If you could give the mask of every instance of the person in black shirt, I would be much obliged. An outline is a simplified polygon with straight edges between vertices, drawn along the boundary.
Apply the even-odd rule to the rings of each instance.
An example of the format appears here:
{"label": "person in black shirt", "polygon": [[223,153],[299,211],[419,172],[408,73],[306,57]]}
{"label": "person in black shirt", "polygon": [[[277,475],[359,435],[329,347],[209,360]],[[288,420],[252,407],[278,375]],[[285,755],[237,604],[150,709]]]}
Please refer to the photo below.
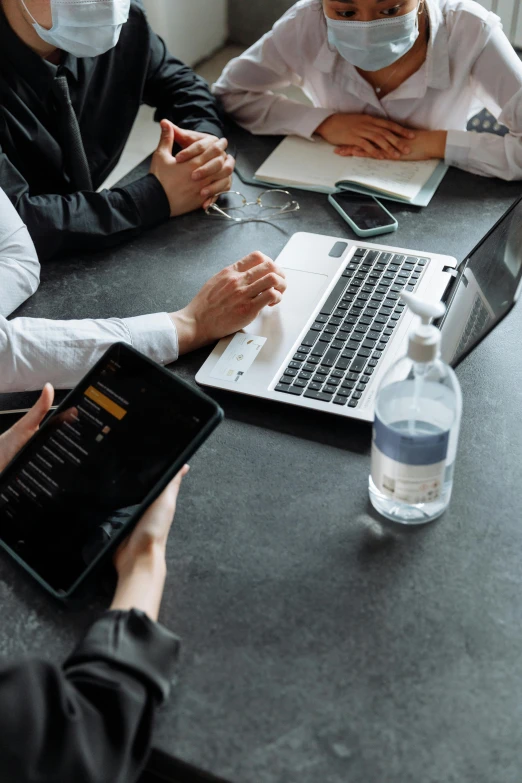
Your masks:
{"label": "person in black shirt", "polygon": [[[179,639],[156,622],[166,574],[165,553],[166,541],[173,518],[181,480],[188,470],[186,465],[144,515],[130,536],[117,550],[114,561],[118,577],[116,592],[110,609],[97,620],[62,666],[44,660],[30,659],[0,666],[0,766],[2,783],[27,783],[37,780],[41,783],[133,783],[141,773],[149,752],[153,718],[156,709],[168,696],[179,647]],[[53,388],[47,383],[40,398],[29,413],[0,438],[0,472],[34,433],[52,404]]]}
{"label": "person in black shirt", "polygon": [[[41,260],[79,249],[97,250],[123,242],[169,218],[205,206],[215,194],[230,189],[234,160],[227,152],[219,109],[205,82],[167,51],[164,43],[148,26],[141,0],[100,0],[87,4],[49,0],[0,0],[0,183],[28,227]],[[96,192],[117,163],[142,102],[157,108],[155,119],[161,122],[161,139],[148,174],[129,185]],[[77,42],[79,28],[61,27],[60,15],[90,23],[81,30],[81,39]],[[100,25],[100,14],[112,13],[119,25]],[[182,149],[174,158],[173,144]]]}

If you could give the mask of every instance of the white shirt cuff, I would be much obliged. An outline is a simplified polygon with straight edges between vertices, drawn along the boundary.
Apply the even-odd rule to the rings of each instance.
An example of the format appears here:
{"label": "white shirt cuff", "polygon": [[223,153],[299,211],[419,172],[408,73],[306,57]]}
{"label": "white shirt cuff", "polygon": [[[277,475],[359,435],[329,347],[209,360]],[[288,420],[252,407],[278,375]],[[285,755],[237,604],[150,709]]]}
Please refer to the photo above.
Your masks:
{"label": "white shirt cuff", "polygon": [[336,113],[331,109],[324,109],[313,107],[307,108],[306,107],[302,113],[300,118],[295,121],[293,132],[297,135],[307,138],[311,138],[317,129],[327,118]]}
{"label": "white shirt cuff", "polygon": [[470,155],[474,134],[468,131],[454,130],[447,131],[447,137],[445,153],[445,164],[461,167],[466,165]]}
{"label": "white shirt cuff", "polygon": [[134,348],[162,365],[168,364],[176,360],[179,354],[178,335],[174,324],[167,313],[156,313],[158,314],[145,315],[121,319],[130,333],[131,343]]}

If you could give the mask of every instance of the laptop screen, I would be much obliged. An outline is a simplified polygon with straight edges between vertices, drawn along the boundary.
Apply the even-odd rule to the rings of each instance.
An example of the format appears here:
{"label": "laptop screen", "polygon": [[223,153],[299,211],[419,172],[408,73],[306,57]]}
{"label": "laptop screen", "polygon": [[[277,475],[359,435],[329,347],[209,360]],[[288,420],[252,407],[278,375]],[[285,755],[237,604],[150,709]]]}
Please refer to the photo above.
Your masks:
{"label": "laptop screen", "polygon": [[509,210],[465,260],[451,295],[446,314],[442,322],[442,358],[453,366],[460,362],[506,314],[515,301],[522,278],[522,198]]}

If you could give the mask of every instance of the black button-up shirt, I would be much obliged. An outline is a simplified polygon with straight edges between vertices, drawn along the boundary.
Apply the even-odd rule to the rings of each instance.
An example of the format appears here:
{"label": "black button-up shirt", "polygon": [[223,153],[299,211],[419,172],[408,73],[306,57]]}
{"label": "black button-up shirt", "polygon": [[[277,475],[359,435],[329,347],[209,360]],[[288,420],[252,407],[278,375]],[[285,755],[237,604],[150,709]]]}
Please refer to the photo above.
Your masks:
{"label": "black button-up shirt", "polygon": [[29,783],[36,780],[42,783],[93,783],[109,780],[113,783],[129,783],[136,780],[147,759],[156,709],[169,695],[173,671],[178,656],[179,639],[138,610],[114,611],[106,613],[91,626],[83,640],[62,667],[42,660],[28,660],[0,666],[0,766],[2,783]]}
{"label": "black button-up shirt", "polygon": [[205,82],[188,67],[170,55],[163,42],[149,27],[140,0],[133,0],[128,21],[123,27],[118,45],[105,54],[94,58],[77,58],[65,52],[61,65],[56,69],[25,45],[12,30],[0,8],[0,183],[26,223],[42,261],[58,253],[70,253],[77,249],[99,249],[119,243],[167,219],[170,211],[167,197],[158,180],[151,173],[128,185],[98,192],[75,191],[67,166],[70,156],[64,146],[53,83],[56,72],[66,76],[73,106],[77,116],[94,189],[98,188],[118,162],[141,103],[156,107],[156,121],[166,118],[185,128],[222,136],[223,128],[216,103]]}

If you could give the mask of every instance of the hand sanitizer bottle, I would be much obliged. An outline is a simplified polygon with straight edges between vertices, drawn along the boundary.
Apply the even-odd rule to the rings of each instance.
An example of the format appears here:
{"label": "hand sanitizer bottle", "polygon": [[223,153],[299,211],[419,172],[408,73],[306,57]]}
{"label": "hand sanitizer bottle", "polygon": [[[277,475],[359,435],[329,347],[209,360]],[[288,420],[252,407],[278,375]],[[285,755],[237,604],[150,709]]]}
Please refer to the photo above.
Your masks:
{"label": "hand sanitizer bottle", "polygon": [[453,369],[440,359],[440,330],[430,323],[432,319],[444,315],[443,303],[431,304],[410,293],[402,292],[401,298],[420,319],[410,334],[407,354],[392,365],[384,377],[376,397],[369,489],[371,503],[378,512],[391,520],[408,525],[418,525],[432,521],[443,513],[449,504],[453,481],[453,472],[459,434],[462,403],[460,386]]}

